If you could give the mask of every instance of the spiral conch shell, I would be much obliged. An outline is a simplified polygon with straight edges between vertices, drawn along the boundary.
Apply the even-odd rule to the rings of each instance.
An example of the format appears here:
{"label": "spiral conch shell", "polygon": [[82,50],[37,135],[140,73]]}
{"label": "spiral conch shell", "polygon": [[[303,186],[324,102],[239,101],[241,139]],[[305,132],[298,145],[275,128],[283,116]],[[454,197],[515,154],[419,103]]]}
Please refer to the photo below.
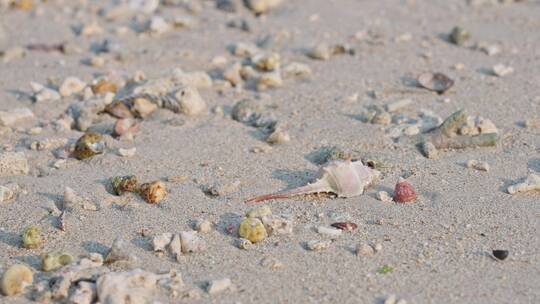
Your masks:
{"label": "spiral conch shell", "polygon": [[294,196],[318,193],[333,193],[342,198],[353,197],[363,194],[365,188],[377,180],[380,175],[380,172],[364,165],[361,161],[341,160],[337,160],[328,163],[320,168],[318,173],[318,177],[315,181],[304,186],[293,189],[260,196],[246,200],[245,203],[250,204],[272,199],[287,198]]}

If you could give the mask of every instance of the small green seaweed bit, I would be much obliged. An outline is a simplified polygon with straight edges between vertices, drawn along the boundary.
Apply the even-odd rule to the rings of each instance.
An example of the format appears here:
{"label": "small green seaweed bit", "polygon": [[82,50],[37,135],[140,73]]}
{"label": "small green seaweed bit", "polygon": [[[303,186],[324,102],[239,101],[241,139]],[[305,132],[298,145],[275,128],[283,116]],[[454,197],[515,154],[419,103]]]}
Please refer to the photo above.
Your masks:
{"label": "small green seaweed bit", "polygon": [[390,266],[389,265],[385,265],[381,267],[376,271],[380,274],[384,274],[393,272],[394,269]]}

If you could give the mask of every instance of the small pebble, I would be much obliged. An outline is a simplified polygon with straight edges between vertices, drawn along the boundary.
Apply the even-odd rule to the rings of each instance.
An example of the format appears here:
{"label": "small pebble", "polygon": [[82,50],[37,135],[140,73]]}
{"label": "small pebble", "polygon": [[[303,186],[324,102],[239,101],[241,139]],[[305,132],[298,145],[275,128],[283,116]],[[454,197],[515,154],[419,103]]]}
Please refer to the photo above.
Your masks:
{"label": "small pebble", "polygon": [[481,171],[486,171],[486,172],[490,170],[490,167],[488,163],[486,162],[474,160],[468,160],[466,164],[467,168],[470,168]]}
{"label": "small pebble", "polygon": [[271,144],[282,144],[286,143],[290,141],[290,137],[288,133],[286,131],[280,130],[276,130],[270,134],[267,138],[266,141]]}
{"label": "small pebble", "polygon": [[212,224],[210,221],[206,220],[197,220],[195,224],[195,230],[201,233],[209,233],[211,230],[212,232]]}
{"label": "small pebble", "polygon": [[272,270],[281,269],[285,268],[285,264],[274,258],[270,257],[266,257],[261,260],[260,265],[265,268],[272,269]]}
{"label": "small pebble", "polygon": [[331,243],[331,241],[329,240],[325,241],[315,240],[311,240],[313,241],[308,241],[306,244],[306,248],[311,251],[320,251],[328,249]]}
{"label": "small pebble", "polygon": [[75,94],[82,92],[85,88],[87,84],[78,78],[76,77],[71,76],[73,77],[67,77],[62,84],[59,89],[59,92],[62,97],[68,97]]}
{"label": "small pebble", "polygon": [[343,230],[329,227],[324,226],[321,226],[317,227],[317,232],[322,235],[330,237],[337,237],[342,235]]}
{"label": "small pebble", "polygon": [[172,239],[173,235],[172,233],[163,233],[158,235],[157,235],[152,238],[152,244],[154,252],[165,252],[166,248],[170,243]]}
{"label": "small pebble", "polygon": [[498,64],[492,67],[492,71],[493,75],[500,77],[503,77],[511,74],[515,71],[514,70],[512,67],[506,66],[502,64]]}
{"label": "small pebble", "polygon": [[494,256],[495,257],[499,260],[504,260],[508,257],[509,253],[509,251],[507,250],[493,250],[492,252]]}
{"label": "small pebble", "polygon": [[389,203],[387,202],[392,202],[393,200],[389,193],[385,191],[378,191],[376,194],[376,198],[381,201],[384,202]]}
{"label": "small pebble", "polygon": [[357,248],[355,253],[357,254],[355,255],[362,257],[367,256],[371,256],[373,255],[375,251],[373,247],[367,244],[359,244]]}
{"label": "small pebble", "polygon": [[231,289],[232,287],[232,283],[230,279],[229,278],[226,278],[222,279],[209,281],[207,286],[206,289],[209,294],[212,295],[226,291]]}
{"label": "small pebble", "polygon": [[119,148],[118,150],[118,154],[123,157],[133,157],[136,153],[136,147],[132,147],[134,148],[123,149],[125,148]]}

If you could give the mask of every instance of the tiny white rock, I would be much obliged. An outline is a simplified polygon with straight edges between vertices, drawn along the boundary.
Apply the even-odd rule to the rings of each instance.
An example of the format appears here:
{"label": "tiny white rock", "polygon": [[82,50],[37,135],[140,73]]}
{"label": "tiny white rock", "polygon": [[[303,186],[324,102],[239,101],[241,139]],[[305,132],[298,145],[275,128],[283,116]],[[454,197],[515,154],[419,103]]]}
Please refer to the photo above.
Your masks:
{"label": "tiny white rock", "polygon": [[74,94],[80,93],[81,92],[85,89],[86,85],[86,83],[79,79],[79,78],[71,76],[72,77],[67,77],[62,84],[59,89],[59,92],[62,97],[68,97]]}
{"label": "tiny white rock", "polygon": [[467,168],[470,168],[481,171],[489,171],[490,167],[488,163],[486,162],[474,160],[468,160],[466,164]]}
{"label": "tiny white rock", "polygon": [[230,279],[228,278],[225,278],[221,279],[209,281],[206,289],[209,294],[212,295],[226,291],[231,289],[232,287],[232,283]]}
{"label": "tiny white rock", "polygon": [[498,64],[494,66],[493,66],[492,70],[493,74],[499,77],[503,77],[510,74],[514,72],[514,70],[512,67],[506,66],[502,64]]}
{"label": "tiny white rock", "polygon": [[118,149],[118,153],[120,156],[127,157],[133,157],[136,153],[136,149],[134,146],[133,148],[123,149],[125,148],[120,148]]}

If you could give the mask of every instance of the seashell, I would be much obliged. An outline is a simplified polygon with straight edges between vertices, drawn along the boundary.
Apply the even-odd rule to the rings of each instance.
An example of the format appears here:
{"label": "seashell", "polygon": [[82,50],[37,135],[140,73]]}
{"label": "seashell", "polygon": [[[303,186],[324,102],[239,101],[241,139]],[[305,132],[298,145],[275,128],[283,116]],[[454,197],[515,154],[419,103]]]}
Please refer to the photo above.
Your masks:
{"label": "seashell", "polygon": [[470,33],[466,30],[458,26],[457,26],[452,29],[452,30],[449,36],[450,42],[460,46],[470,39]]}
{"label": "seashell", "polygon": [[433,73],[427,72],[422,74],[418,77],[417,81],[420,86],[426,89],[437,92],[439,94],[443,94],[454,85],[454,80],[445,75],[441,73]]}
{"label": "seashell", "polygon": [[168,192],[164,183],[160,181],[154,181],[154,182],[142,184],[140,188],[140,194],[148,203],[152,204],[156,204],[162,201],[166,196]]}
{"label": "seashell", "polygon": [[180,236],[182,252],[185,253],[190,253],[201,252],[205,250],[206,248],[206,242],[198,235],[197,231],[181,231],[179,234]]}
{"label": "seashell", "polygon": [[363,193],[365,188],[372,184],[380,175],[379,171],[370,168],[366,166],[360,161],[341,160],[337,160],[328,163],[320,168],[316,181],[298,188],[260,196],[247,200],[244,202],[250,204],[272,199],[285,198],[289,198],[294,196],[318,193],[333,193],[340,197],[344,198],[357,196]]}
{"label": "seashell", "polygon": [[119,90],[118,89],[117,85],[110,81],[104,79],[100,79],[96,84],[90,86],[94,94],[98,95],[108,93],[115,93]]}
{"label": "seashell", "polygon": [[103,153],[106,145],[101,134],[92,132],[88,132],[77,140],[73,154],[77,159],[82,160],[93,156],[99,154]]}
{"label": "seashell", "polygon": [[238,231],[239,236],[248,240],[253,243],[255,243],[264,240],[267,236],[267,232],[264,225],[260,219],[254,218],[246,218],[241,222],[239,226]]}
{"label": "seashell", "polygon": [[173,237],[173,233],[164,233],[157,235],[152,238],[152,244],[154,252],[165,252],[166,247],[170,244]]}
{"label": "seashell", "polygon": [[509,251],[507,250],[493,250],[492,252],[493,256],[499,260],[504,260],[508,257],[509,253]]}
{"label": "seashell", "polygon": [[153,112],[158,108],[157,105],[148,100],[144,98],[136,98],[133,100],[133,104],[131,108],[131,109],[136,116],[141,118],[145,118]]}
{"label": "seashell", "polygon": [[173,95],[176,100],[176,106],[173,107],[172,111],[182,113],[188,116],[194,116],[202,114],[206,109],[206,104],[200,95],[197,89],[189,87],[183,87],[185,88],[178,89]]}
{"label": "seashell", "polygon": [[272,9],[280,5],[281,4],[283,0],[244,0],[246,6],[255,13],[257,14],[261,14],[266,13]]}
{"label": "seashell", "polygon": [[110,180],[112,187],[113,190],[116,195],[121,195],[126,192],[137,192],[139,189],[138,179],[136,176],[130,175],[132,176],[120,176],[112,177]]}
{"label": "seashell", "polygon": [[246,217],[249,218],[263,218],[263,217],[272,215],[272,212],[269,206],[265,205],[260,207],[254,208],[250,210],[246,213]]}
{"label": "seashell", "polygon": [[133,116],[130,110],[126,105],[126,104],[120,101],[117,101],[110,104],[105,108],[105,112],[106,112],[113,116],[117,118],[132,118]]}
{"label": "seashell", "polygon": [[59,252],[50,252],[41,254],[42,270],[46,272],[52,271],[72,263],[75,259],[69,253]]}
{"label": "seashell", "polygon": [[352,222],[337,222],[330,225],[333,227],[341,230],[348,231],[352,231],[358,228],[357,224],[356,224]]}
{"label": "seashell", "polygon": [[68,97],[74,94],[80,93],[81,92],[85,89],[86,85],[86,83],[76,77],[67,77],[59,88],[59,92],[62,97]]}
{"label": "seashell", "polygon": [[417,196],[416,192],[411,184],[407,181],[401,177],[400,177],[395,187],[393,200],[399,203],[401,203],[412,202],[416,200]]}
{"label": "seashell", "polygon": [[0,288],[2,292],[5,296],[9,296],[21,293],[25,288],[33,283],[33,274],[31,270],[28,266],[21,264],[15,264],[7,269],[3,274],[0,283]]}
{"label": "seashell", "polygon": [[114,134],[118,136],[123,136],[123,135],[136,133],[139,129],[139,124],[134,120],[130,118],[124,118],[122,119],[118,119],[115,124],[114,127]]}
{"label": "seashell", "polygon": [[40,231],[39,227],[35,226],[36,225],[32,225],[27,227],[24,231],[22,235],[22,244],[24,248],[31,249],[37,248],[42,246],[43,240]]}

